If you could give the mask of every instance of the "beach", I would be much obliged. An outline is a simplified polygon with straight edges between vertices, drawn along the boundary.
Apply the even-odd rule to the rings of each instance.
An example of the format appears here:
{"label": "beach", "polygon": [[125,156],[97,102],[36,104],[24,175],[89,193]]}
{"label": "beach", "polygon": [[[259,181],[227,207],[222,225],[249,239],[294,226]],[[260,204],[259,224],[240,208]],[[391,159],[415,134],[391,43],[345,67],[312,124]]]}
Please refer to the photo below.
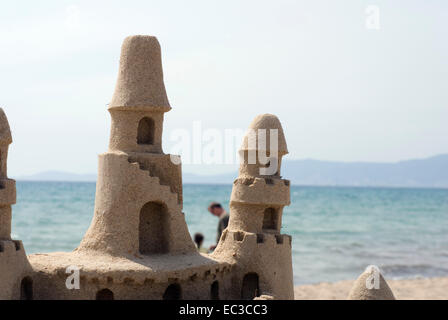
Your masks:
{"label": "beach", "polygon": [[[448,300],[448,277],[436,277],[434,278],[425,278],[394,280],[388,280],[386,279],[395,296],[396,299],[401,300]],[[355,280],[346,280],[332,283],[326,282],[316,284],[295,286],[295,300],[345,300]]]}

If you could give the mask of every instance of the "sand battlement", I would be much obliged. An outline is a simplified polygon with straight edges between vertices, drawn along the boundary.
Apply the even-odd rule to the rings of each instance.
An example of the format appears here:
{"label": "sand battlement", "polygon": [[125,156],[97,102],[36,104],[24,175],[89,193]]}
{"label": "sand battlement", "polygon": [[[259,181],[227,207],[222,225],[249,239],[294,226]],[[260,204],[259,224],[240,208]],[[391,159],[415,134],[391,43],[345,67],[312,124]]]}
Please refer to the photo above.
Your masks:
{"label": "sand battlement", "polygon": [[[280,205],[282,206],[290,204],[290,192],[289,194],[290,184],[289,180],[278,179],[270,177],[263,178],[255,177],[239,177],[234,181],[232,193],[231,197],[232,201],[250,204],[263,204]],[[263,197],[259,197],[262,193]]]}
{"label": "sand battlement", "polygon": [[0,260],[1,258],[6,256],[7,257],[12,253],[19,251],[24,251],[22,241],[18,240],[0,240]]}
{"label": "sand battlement", "polygon": [[284,234],[257,233],[246,232],[242,231],[234,231],[224,230],[221,241],[227,241],[237,243],[241,246],[251,246],[256,245],[260,247],[266,246],[269,247],[287,246],[291,247],[292,240],[291,236]]}
{"label": "sand battlement", "polygon": [[234,180],[233,184],[236,185],[246,185],[244,186],[260,185],[265,184],[273,187],[278,186],[283,187],[283,185],[286,186],[290,186],[290,181],[285,179],[282,179],[274,176],[267,176],[262,178],[258,177],[252,177],[242,176],[244,177],[239,177]]}

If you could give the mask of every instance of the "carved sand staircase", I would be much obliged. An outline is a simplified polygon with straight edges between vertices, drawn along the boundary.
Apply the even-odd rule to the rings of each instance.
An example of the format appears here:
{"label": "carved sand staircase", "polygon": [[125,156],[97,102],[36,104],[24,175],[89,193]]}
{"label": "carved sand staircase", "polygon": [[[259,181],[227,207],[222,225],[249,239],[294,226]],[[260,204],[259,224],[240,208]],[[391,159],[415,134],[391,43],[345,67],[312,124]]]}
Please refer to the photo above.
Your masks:
{"label": "carved sand staircase", "polygon": [[172,186],[166,183],[161,182],[159,177],[154,175],[148,167],[148,166],[143,163],[142,163],[134,158],[128,157],[128,161],[132,166],[137,167],[140,169],[138,170],[144,171],[150,178],[155,180],[162,190],[165,190],[174,197],[176,197],[176,201],[179,205],[180,203],[180,198],[178,193],[174,191]]}

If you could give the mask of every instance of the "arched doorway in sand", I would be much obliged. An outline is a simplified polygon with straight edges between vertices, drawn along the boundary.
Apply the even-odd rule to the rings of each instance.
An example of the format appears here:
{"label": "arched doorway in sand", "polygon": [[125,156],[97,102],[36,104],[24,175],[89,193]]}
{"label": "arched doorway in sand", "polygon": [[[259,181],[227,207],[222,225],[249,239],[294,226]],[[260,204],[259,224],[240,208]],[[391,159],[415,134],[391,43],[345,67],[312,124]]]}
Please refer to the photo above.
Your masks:
{"label": "arched doorway in sand", "polygon": [[167,207],[164,203],[151,201],[145,204],[140,210],[139,231],[139,250],[141,254],[154,254],[167,253],[168,251],[167,231],[168,215]]}

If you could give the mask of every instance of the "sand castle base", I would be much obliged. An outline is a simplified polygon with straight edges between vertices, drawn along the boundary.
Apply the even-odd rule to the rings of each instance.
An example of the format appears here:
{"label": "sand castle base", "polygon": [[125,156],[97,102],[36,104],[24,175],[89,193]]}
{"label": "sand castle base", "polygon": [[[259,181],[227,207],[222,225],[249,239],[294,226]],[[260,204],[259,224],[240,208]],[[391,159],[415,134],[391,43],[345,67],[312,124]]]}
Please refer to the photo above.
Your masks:
{"label": "sand castle base", "polygon": [[[109,299],[170,299],[166,294],[172,294],[171,299],[177,299],[188,297],[188,299],[234,299],[229,286],[232,267],[229,263],[220,263],[200,254],[178,255],[169,255],[165,254],[130,258],[120,257],[115,257],[108,255],[77,253],[62,253],[36,254],[30,255],[29,259],[35,273],[35,299],[102,299],[101,295],[109,292]],[[71,266],[80,269],[80,282],[79,289],[67,289],[67,280],[69,275],[73,273]],[[213,292],[214,283],[219,283],[219,292]]]}

